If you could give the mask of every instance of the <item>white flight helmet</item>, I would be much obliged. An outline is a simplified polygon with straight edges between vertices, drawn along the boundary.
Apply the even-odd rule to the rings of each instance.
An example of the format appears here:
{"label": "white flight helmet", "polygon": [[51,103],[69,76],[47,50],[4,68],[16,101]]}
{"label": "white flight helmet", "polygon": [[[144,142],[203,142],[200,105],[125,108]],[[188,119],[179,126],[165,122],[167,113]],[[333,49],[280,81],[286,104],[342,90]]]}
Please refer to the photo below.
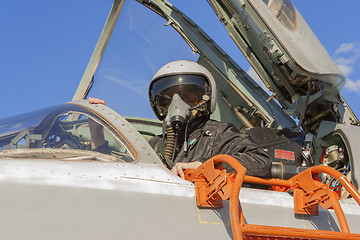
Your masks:
{"label": "white flight helmet", "polygon": [[[209,110],[209,114],[214,112],[216,104],[216,84],[212,75],[206,68],[195,62],[186,60],[176,60],[165,65],[157,71],[153,78],[149,88],[149,93],[150,103],[155,114],[162,121],[165,117],[167,109],[172,97],[175,93],[180,95],[189,91],[196,93],[198,98],[204,95],[208,95],[210,99]],[[189,96],[180,96],[184,102],[193,107]],[[162,107],[165,109],[162,113]],[[157,99],[161,97],[161,100]]]}

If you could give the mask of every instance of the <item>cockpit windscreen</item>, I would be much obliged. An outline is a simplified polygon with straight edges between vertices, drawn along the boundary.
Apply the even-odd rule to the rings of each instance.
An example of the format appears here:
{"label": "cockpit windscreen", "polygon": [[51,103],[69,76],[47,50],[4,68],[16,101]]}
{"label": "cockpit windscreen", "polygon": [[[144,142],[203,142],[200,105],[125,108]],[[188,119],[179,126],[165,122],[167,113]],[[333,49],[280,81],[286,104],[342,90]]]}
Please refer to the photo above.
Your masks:
{"label": "cockpit windscreen", "polygon": [[124,116],[132,116],[154,118],[155,116],[150,106],[148,92],[149,85],[157,70],[168,62],[181,59],[188,60],[197,61],[198,56],[194,54],[190,48],[172,26],[166,26],[167,21],[141,4],[135,1],[125,1],[118,20],[103,56],[94,76],[94,83],[88,95],[105,100],[107,106]]}
{"label": "cockpit windscreen", "polygon": [[[0,154],[6,158],[31,158],[81,160],[121,161],[130,162],[135,161],[135,155],[127,141],[123,138],[109,125],[94,113],[77,105],[69,104],[65,104],[54,107],[45,110],[27,114],[5,119],[0,122]],[[94,136],[94,127],[100,128],[105,142],[99,147],[94,148],[92,141],[100,136]],[[7,132],[2,130],[7,128]]]}

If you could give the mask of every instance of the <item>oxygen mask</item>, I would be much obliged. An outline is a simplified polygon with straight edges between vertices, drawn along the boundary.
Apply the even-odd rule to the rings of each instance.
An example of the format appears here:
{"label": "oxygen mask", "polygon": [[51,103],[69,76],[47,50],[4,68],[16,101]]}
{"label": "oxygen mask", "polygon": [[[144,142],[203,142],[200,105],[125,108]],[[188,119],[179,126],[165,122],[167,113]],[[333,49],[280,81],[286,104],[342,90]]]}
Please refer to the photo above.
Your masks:
{"label": "oxygen mask", "polygon": [[192,108],[188,104],[184,102],[178,94],[174,94],[172,98],[171,102],[168,108],[167,113],[165,120],[166,124],[170,123],[173,127],[178,128],[184,123],[189,116],[189,110]]}

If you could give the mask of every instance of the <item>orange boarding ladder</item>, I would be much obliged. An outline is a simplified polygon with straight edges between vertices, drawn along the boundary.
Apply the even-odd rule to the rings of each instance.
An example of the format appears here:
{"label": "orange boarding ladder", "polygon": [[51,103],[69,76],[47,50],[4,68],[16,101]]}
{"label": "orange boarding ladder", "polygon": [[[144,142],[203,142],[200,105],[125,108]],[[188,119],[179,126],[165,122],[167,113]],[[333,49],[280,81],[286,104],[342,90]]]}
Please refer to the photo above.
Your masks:
{"label": "orange boarding ladder", "polygon": [[[196,169],[192,170],[187,170],[184,178],[195,183],[197,203],[198,208],[217,208],[222,207],[222,200],[229,200],[232,231],[235,240],[246,240],[250,239],[265,240],[276,240],[291,239],[295,240],[306,239],[316,240],[317,239],[324,239],[328,240],[333,239],[341,240],[348,239],[355,239],[360,240],[360,234],[350,233],[348,225],[344,214],[339,202],[338,194],[326,184],[323,184],[319,179],[319,173],[326,173],[339,181],[346,189],[360,206],[360,194],[352,184],[339,172],[327,166],[314,166],[300,173],[288,180],[274,179],[265,179],[249,176],[245,176],[247,170],[236,159],[228,155],[221,154],[213,157]],[[336,215],[340,225],[341,232],[337,232],[320,230],[309,230],[294,228],[246,224],[240,202],[239,198],[240,188],[244,182],[272,186],[274,190],[286,191],[292,189],[294,192],[294,209],[295,213],[306,214],[317,214],[319,204],[323,209],[334,209]],[[227,163],[235,169],[231,174],[222,169],[221,162]]]}

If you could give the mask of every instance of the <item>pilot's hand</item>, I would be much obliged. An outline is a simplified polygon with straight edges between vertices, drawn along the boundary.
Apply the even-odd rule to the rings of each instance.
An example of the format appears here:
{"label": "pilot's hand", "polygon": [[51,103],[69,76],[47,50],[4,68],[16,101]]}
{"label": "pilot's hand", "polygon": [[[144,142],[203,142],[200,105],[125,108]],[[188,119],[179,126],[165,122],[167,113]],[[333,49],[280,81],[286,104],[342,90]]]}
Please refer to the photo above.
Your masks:
{"label": "pilot's hand", "polygon": [[184,178],[184,170],[189,169],[194,169],[198,167],[203,164],[199,161],[194,161],[196,162],[184,163],[176,163],[172,169],[171,168],[171,172],[172,172],[178,176],[181,176],[179,177]]}
{"label": "pilot's hand", "polygon": [[89,96],[88,101],[90,104],[99,104],[106,105],[104,100],[99,99],[90,97]]}

